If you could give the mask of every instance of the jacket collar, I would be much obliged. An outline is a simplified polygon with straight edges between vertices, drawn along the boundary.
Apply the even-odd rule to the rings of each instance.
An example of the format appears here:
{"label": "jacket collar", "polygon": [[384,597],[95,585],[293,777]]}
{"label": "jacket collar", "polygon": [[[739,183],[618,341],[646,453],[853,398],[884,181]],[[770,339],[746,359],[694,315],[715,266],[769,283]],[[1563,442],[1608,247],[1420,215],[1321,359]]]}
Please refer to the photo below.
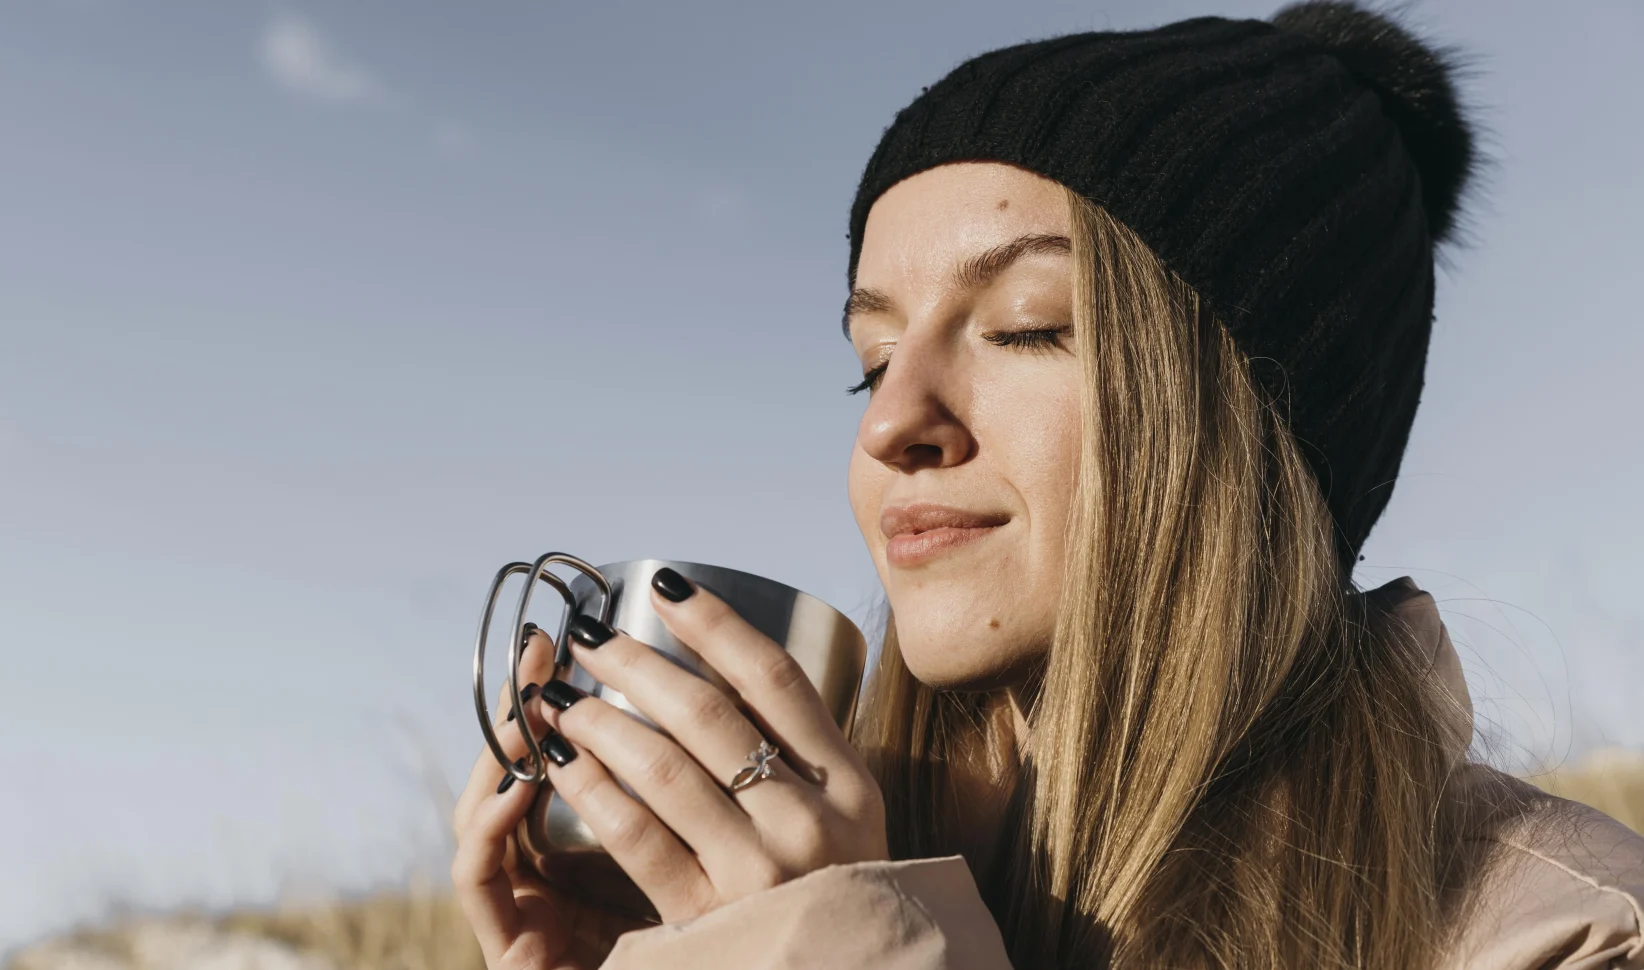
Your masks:
{"label": "jacket collar", "polygon": [[1473,733],[1473,708],[1460,661],[1431,594],[1419,588],[1410,576],[1402,576],[1377,588],[1358,594],[1403,620],[1431,659],[1431,674],[1455,703],[1449,706],[1446,712],[1455,727],[1454,738],[1459,739],[1459,748],[1453,748],[1451,754],[1458,759],[1464,757]]}

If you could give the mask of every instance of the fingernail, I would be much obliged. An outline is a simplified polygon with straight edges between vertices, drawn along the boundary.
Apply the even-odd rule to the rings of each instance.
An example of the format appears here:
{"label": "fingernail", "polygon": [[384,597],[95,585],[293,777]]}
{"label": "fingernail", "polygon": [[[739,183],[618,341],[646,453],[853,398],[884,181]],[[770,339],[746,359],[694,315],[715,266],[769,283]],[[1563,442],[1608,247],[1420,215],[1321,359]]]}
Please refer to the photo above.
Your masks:
{"label": "fingernail", "polygon": [[561,735],[550,730],[549,734],[542,740],[541,747],[548,758],[557,766],[563,767],[572,761],[577,757],[575,750]]}
{"label": "fingernail", "polygon": [[681,602],[694,594],[696,587],[678,572],[668,567],[662,567],[652,576],[651,585],[661,596],[675,603]]}
{"label": "fingernail", "polygon": [[582,690],[564,681],[552,680],[543,685],[541,692],[544,701],[558,711],[564,711],[586,695]]}
{"label": "fingernail", "polygon": [[533,634],[539,631],[539,627],[535,623],[528,622],[523,625],[521,647],[522,651],[528,647]]}
{"label": "fingernail", "polygon": [[[510,772],[506,774],[497,787],[496,791],[499,795],[504,793],[510,789],[516,780],[515,775]],[[513,767],[517,770],[524,771],[524,758],[520,758],[513,763]]]}
{"label": "fingernail", "polygon": [[[536,683],[531,683],[521,690],[521,696],[522,702],[528,702],[538,695],[540,689]],[[517,712],[511,709],[506,719],[513,722]]]}
{"label": "fingernail", "polygon": [[611,639],[615,634],[611,628],[594,617],[584,614],[577,614],[568,625],[568,631],[572,638],[588,648],[596,648]]}

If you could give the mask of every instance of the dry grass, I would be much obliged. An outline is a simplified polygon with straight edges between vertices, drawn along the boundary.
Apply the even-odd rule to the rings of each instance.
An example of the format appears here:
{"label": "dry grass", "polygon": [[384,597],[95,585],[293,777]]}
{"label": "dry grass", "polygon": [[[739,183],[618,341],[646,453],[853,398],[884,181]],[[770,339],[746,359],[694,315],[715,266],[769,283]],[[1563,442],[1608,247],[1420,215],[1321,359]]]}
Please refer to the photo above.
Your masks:
{"label": "dry grass", "polygon": [[349,901],[237,912],[222,916],[186,915],[130,921],[109,927],[82,931],[22,951],[6,964],[7,970],[484,970],[479,950],[455,902],[446,896],[414,892],[384,893]]}
{"label": "dry grass", "polygon": [[384,894],[327,907],[268,913],[246,912],[234,914],[221,921],[226,930],[276,939],[299,951],[323,955],[332,965],[349,970],[481,970],[484,966],[477,944],[455,901],[448,896],[417,894],[408,896]]}
{"label": "dry grass", "polygon": [[[482,970],[484,964],[459,909],[448,896],[416,890],[405,893],[384,893],[341,902],[292,905],[269,911],[251,910],[216,916],[190,915],[131,921],[106,928],[82,931],[23,950],[6,963],[5,970]],[[1644,834],[1644,753],[1611,750],[1596,753],[1575,766],[1528,778],[1546,791],[1594,806]]]}
{"label": "dry grass", "polygon": [[1607,749],[1595,752],[1573,767],[1560,769],[1546,774],[1531,776],[1526,779],[1549,793],[1587,804],[1609,815],[1637,832],[1644,834],[1644,753],[1619,749]]}

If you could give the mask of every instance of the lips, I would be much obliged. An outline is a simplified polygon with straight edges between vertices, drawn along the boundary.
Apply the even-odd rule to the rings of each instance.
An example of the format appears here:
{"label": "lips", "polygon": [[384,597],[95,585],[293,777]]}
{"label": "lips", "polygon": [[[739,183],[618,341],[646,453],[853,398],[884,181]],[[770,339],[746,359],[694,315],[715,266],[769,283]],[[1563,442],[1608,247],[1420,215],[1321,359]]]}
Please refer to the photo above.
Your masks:
{"label": "lips", "polygon": [[920,564],[984,538],[1009,521],[1009,516],[998,513],[984,513],[946,506],[927,504],[885,508],[880,517],[881,532],[887,538],[886,555],[891,565],[906,567]]}

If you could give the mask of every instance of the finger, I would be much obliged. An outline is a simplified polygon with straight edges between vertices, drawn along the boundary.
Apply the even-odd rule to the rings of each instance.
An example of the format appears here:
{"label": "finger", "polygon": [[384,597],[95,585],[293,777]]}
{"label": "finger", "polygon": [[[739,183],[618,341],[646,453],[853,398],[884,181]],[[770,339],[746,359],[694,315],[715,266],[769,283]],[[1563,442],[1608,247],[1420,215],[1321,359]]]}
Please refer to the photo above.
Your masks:
{"label": "finger", "polygon": [[[749,817],[691,755],[676,742],[598,697],[583,699],[558,716],[558,728],[564,736],[590,752],[615,776],[628,784],[638,798],[703,859],[723,859],[728,854],[746,857],[758,838]],[[704,862],[717,883],[722,873]]]}
{"label": "finger", "polygon": [[[453,825],[459,828],[467,824],[468,817],[487,796],[500,793],[514,782],[512,773],[496,758],[488,744],[480,752],[454,808]],[[497,722],[493,728],[504,757],[520,772],[532,771],[533,761],[524,735],[517,722]],[[525,730],[539,739],[549,725],[539,701],[529,700],[526,706]]]}
{"label": "finger", "polygon": [[649,898],[665,922],[675,922],[695,915],[707,906],[713,897],[712,885],[692,852],[648,809],[622,789],[598,759],[583,748],[567,743],[564,738],[557,738],[555,763],[548,770],[553,789],[594,833],[603,848]]}
{"label": "finger", "polygon": [[[553,675],[555,650],[552,638],[534,624],[527,622],[524,637],[525,646],[522,652],[519,673],[522,695],[529,691],[534,694],[535,686],[539,686]],[[510,715],[514,714],[512,696],[509,684],[505,681],[500,689],[497,704],[492,710],[493,717],[501,717],[506,721],[514,720]],[[528,706],[530,698],[525,696]]]}
{"label": "finger", "polygon": [[[617,634],[584,617],[574,619],[570,640],[576,661],[592,676],[624,698],[677,742],[715,781],[714,788],[727,785],[737,772],[750,765],[749,756],[767,738],[719,687],[686,670],[656,650],[624,634]],[[626,717],[627,725],[612,724],[611,733],[630,738],[638,727],[643,733],[661,737]],[[598,757],[631,784],[637,784],[626,765],[612,759],[601,750]],[[802,784],[802,780],[790,772],[787,780]],[[647,743],[647,756],[659,753]],[[702,844],[687,836],[687,843]],[[613,632],[609,639],[601,640],[607,632]],[[650,794],[640,793],[650,803]],[[637,747],[628,756],[637,756]]]}
{"label": "finger", "polygon": [[[553,673],[554,646],[552,639],[533,624],[527,624],[525,639],[527,645],[522,656],[520,673],[527,712],[531,715],[538,707],[532,701],[543,682]],[[503,771],[488,746],[482,750],[472,768],[464,789],[455,806],[454,823],[461,827],[479,798],[490,792],[501,779]],[[510,760],[526,755],[526,745],[517,725],[513,724],[511,691],[506,681],[499,690],[497,700],[490,710],[493,717],[493,729]],[[539,736],[546,722],[539,717],[528,717],[527,728]]]}
{"label": "finger", "polygon": [[[695,651],[736,690],[770,738],[779,745],[792,762],[803,766],[865,771],[859,757],[845,737],[799,662],[779,645],[753,627],[713,593],[690,583],[673,570],[663,569],[652,582],[651,605],[674,636]],[[816,778],[825,785],[827,772]]]}
{"label": "finger", "polygon": [[451,877],[462,907],[480,943],[488,964],[494,966],[519,934],[521,921],[514,885],[506,867],[508,839],[531,804],[535,786],[517,784],[500,795],[494,794],[478,804],[457,832],[458,847],[453,859]]}

